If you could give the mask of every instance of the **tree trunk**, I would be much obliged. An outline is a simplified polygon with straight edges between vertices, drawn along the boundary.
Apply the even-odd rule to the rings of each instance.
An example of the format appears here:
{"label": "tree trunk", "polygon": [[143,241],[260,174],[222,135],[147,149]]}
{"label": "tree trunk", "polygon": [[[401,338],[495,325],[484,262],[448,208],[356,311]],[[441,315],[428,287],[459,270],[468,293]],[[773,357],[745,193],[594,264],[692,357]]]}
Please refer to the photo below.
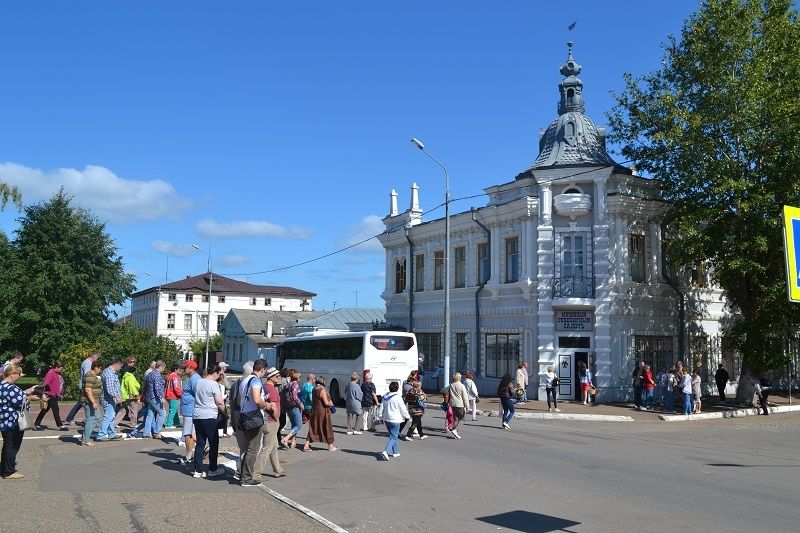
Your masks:
{"label": "tree trunk", "polygon": [[738,405],[752,405],[755,392],[755,388],[752,382],[752,370],[748,362],[743,358],[741,370],[739,377],[735,400]]}

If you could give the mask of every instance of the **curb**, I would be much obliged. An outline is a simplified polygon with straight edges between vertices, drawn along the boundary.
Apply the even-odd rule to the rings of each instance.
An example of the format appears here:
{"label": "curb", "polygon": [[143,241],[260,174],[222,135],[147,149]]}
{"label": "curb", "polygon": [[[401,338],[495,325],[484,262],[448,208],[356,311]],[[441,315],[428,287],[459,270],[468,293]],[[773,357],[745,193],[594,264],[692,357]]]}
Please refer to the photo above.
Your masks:
{"label": "curb", "polygon": [[[760,408],[746,408],[744,409],[687,415],[659,415],[660,419],[667,422],[675,422],[716,419],[746,417],[744,416],[758,416],[761,410]],[[769,414],[776,414],[794,412],[800,412],[800,405],[792,405],[788,406],[782,406],[768,407]]]}
{"label": "curb", "polygon": [[[615,422],[634,422],[633,418],[629,416],[613,415],[570,414],[560,413],[561,414],[547,412],[549,413],[515,413],[514,418],[517,419],[542,420],[558,421],[563,420],[592,421]],[[501,417],[499,411],[478,411],[481,415],[489,417]]]}

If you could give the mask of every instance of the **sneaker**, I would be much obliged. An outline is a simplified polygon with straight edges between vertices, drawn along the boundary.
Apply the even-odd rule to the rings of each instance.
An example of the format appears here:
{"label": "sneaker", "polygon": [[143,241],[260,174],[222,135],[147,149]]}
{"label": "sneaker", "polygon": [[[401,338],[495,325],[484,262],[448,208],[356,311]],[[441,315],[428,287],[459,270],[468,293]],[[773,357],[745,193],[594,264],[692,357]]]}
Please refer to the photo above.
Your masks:
{"label": "sneaker", "polygon": [[505,429],[510,429],[510,426],[505,422],[502,423],[502,428]]}
{"label": "sneaker", "polygon": [[387,461],[389,460],[389,456],[387,452],[386,451],[382,451],[381,454],[382,458]]}
{"label": "sneaker", "polygon": [[557,408],[556,407],[555,412],[561,412],[561,410]]}
{"label": "sneaker", "polygon": [[458,433],[455,429],[451,431],[452,435],[457,439],[461,439],[460,435]]}
{"label": "sneaker", "polygon": [[253,480],[250,480],[246,481],[242,481],[240,482],[240,486],[245,487],[255,487],[260,486],[262,485],[261,481]]}
{"label": "sneaker", "polygon": [[140,440],[143,438],[140,436],[136,435],[136,434],[132,432],[124,436],[125,440]]}
{"label": "sneaker", "polygon": [[204,472],[194,472],[193,475],[194,478],[206,478],[207,476],[208,475]]}
{"label": "sneaker", "polygon": [[412,442],[413,440],[413,438],[409,436],[406,436],[402,438],[406,441]]}
{"label": "sneaker", "polygon": [[10,480],[15,480],[22,479],[25,477],[23,473],[17,472],[12,473],[6,476],[3,476],[3,479]]}
{"label": "sneaker", "polygon": [[346,434],[349,435],[353,435],[353,431],[347,431]]}
{"label": "sneaker", "polygon": [[39,425],[35,425],[33,429],[36,431],[42,431],[48,428],[45,427],[47,426]]}
{"label": "sneaker", "polygon": [[353,431],[354,436],[355,435],[359,435],[363,434],[362,431]]}
{"label": "sneaker", "polygon": [[548,408],[548,412],[552,412],[554,410],[552,408]]}
{"label": "sneaker", "polygon": [[210,477],[217,477],[222,475],[225,473],[225,469],[221,467],[219,467],[215,470],[211,471],[208,472],[207,476]]}
{"label": "sneaker", "polygon": [[400,455],[399,453],[396,453],[392,454],[392,457],[399,457]]}
{"label": "sneaker", "polygon": [[419,437],[421,439],[419,440],[423,440],[429,437],[427,435],[423,435]]}

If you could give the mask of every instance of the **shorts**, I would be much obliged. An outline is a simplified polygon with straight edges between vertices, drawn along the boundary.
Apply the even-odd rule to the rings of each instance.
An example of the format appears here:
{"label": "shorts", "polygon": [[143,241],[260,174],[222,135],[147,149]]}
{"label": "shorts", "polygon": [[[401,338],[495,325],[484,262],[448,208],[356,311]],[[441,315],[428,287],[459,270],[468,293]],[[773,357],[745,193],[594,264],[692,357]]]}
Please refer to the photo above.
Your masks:
{"label": "shorts", "polygon": [[581,389],[583,392],[587,392],[590,390],[591,384],[589,383],[581,383]]}
{"label": "shorts", "polygon": [[454,417],[459,420],[463,420],[465,416],[465,408],[463,407],[452,407]]}
{"label": "shorts", "polygon": [[182,436],[186,436],[194,434],[194,428],[193,417],[189,416],[183,416],[183,423]]}

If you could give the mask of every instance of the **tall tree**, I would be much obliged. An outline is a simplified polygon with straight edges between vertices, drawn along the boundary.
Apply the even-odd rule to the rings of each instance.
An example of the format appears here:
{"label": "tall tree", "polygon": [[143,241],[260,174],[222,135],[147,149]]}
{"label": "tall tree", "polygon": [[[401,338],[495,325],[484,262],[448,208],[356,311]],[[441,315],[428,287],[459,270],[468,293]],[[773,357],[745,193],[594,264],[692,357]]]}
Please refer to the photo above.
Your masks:
{"label": "tall tree", "polygon": [[99,337],[111,329],[110,306],[122,304],[133,289],[133,277],[125,273],[122,260],[104,225],[88,212],[71,205],[71,199],[61,190],[47,202],[25,207],[19,222],[20,226],[4,257],[5,267],[0,275],[0,285],[6,293],[0,305],[0,350],[18,349],[25,353],[30,367],[37,368],[50,363],[67,347],[78,342]]}
{"label": "tall tree", "polygon": [[21,202],[22,200],[21,195],[17,187],[9,185],[7,183],[0,181],[0,210],[2,210],[7,204],[10,199],[17,207],[21,207]]}
{"label": "tall tree", "polygon": [[800,79],[800,25],[791,0],[708,0],[684,23],[679,40],[671,36],[665,45],[661,69],[641,77],[625,76],[626,85],[609,117],[612,141],[620,144],[622,154],[659,183],[668,208],[665,215],[667,255],[673,266],[690,266],[702,261],[709,263],[714,281],[725,291],[732,317],[727,335],[743,354],[739,401],[753,397],[748,378],[785,363],[780,339],[787,333],[796,333],[800,324],[800,305],[789,303],[785,283],[781,217],[782,205],[800,205],[800,100],[796,94]]}

